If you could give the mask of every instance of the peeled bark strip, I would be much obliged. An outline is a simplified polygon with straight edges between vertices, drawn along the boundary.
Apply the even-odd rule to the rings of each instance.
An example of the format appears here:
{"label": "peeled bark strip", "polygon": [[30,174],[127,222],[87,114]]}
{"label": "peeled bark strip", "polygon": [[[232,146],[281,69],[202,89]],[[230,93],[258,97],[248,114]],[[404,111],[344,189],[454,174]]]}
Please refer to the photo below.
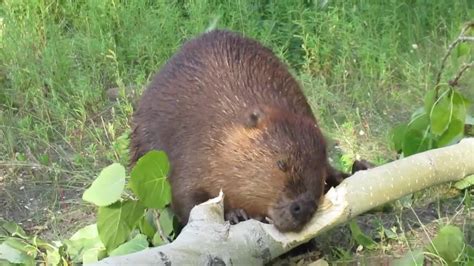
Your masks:
{"label": "peeled bark strip", "polygon": [[474,174],[474,137],[463,140],[458,144],[417,154],[368,170],[358,172],[348,178],[336,188],[329,191],[326,195],[322,206],[304,230],[299,233],[280,233],[274,226],[251,220],[231,226],[223,220],[223,193],[219,196],[193,208],[191,212],[190,220],[176,240],[172,243],[127,255],[107,258],[93,265],[119,265],[128,264],[151,265],[261,265],[277,257],[298,245],[308,241],[319,234],[371,209],[402,197],[408,194],[439,184],[451,181],[457,181],[469,175]]}

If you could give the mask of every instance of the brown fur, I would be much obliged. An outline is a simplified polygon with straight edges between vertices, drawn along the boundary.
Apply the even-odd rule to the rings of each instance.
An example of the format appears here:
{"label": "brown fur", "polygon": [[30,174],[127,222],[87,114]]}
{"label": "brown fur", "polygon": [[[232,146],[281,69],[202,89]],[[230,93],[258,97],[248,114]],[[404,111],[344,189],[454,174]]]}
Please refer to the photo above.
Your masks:
{"label": "brown fur", "polygon": [[324,190],[325,180],[336,185],[344,175],[332,169],[327,160],[326,145],[310,107],[297,82],[273,53],[255,41],[227,31],[215,30],[186,42],[178,53],[174,55],[155,77],[143,95],[133,119],[133,130],[131,146],[132,165],[150,149],[164,150],[168,154],[171,166],[170,181],[172,188],[172,206],[175,213],[183,224],[187,222],[190,210],[195,205],[217,195],[221,188],[225,194],[225,210],[227,215],[236,210],[243,210],[252,218],[270,217],[280,231],[298,231],[304,226],[314,213]]}

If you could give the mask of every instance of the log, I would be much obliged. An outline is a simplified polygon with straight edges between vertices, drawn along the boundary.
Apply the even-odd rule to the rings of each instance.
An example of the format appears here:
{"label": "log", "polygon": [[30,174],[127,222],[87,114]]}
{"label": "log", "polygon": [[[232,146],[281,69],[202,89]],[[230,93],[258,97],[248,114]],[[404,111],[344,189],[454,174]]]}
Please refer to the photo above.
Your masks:
{"label": "log", "polygon": [[439,184],[460,180],[469,175],[474,174],[474,138],[467,138],[462,140],[457,144],[420,153],[367,170],[357,172],[343,181],[340,185],[335,188],[330,189],[323,199],[321,206],[307,226],[300,233],[281,233],[273,225],[251,220],[232,225],[224,221],[223,208],[223,199],[225,195],[221,192],[219,196],[197,206],[192,209],[189,222],[183,229],[180,234],[172,243],[126,255],[106,258],[91,265],[119,265],[128,264],[151,265],[262,265],[281,255],[295,247],[309,241],[316,236],[369,210],[397,199],[414,192]]}

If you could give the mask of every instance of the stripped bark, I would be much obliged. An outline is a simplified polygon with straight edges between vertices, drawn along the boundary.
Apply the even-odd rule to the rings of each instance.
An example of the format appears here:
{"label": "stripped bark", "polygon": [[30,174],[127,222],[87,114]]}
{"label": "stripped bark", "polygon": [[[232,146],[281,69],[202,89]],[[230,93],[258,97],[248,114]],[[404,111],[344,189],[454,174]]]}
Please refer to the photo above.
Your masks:
{"label": "stripped bark", "polygon": [[452,146],[436,149],[417,154],[368,170],[358,172],[345,180],[337,187],[330,190],[326,195],[322,205],[309,224],[300,233],[281,233],[272,225],[251,220],[231,226],[223,220],[223,194],[192,209],[189,223],[184,228],[176,240],[169,244],[126,255],[107,258],[93,265],[121,265],[125,264],[152,265],[261,265],[326,231],[348,220],[369,210],[412,193],[438,184],[460,180],[466,176],[474,174],[474,138],[468,138]]}

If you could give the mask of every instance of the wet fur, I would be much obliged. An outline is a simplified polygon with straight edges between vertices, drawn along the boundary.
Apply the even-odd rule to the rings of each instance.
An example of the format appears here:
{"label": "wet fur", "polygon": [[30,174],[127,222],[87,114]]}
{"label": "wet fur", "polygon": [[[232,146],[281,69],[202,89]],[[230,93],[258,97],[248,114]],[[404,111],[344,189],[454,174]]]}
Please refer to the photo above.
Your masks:
{"label": "wet fur", "polygon": [[[269,215],[276,222],[276,226],[283,231],[297,231],[310,219],[324,191],[324,181],[336,186],[346,175],[335,170],[327,162],[326,145],[310,107],[297,82],[287,70],[286,66],[267,48],[253,40],[229,31],[215,30],[188,41],[181,48],[156,75],[143,95],[133,118],[133,130],[131,144],[131,165],[151,149],[163,150],[168,154],[171,166],[170,181],[172,188],[172,207],[181,222],[186,224],[191,207],[217,195],[220,189],[224,190],[226,212],[236,209],[243,209],[250,217],[259,219]],[[289,205],[296,200],[306,211],[293,217],[288,212]]]}

